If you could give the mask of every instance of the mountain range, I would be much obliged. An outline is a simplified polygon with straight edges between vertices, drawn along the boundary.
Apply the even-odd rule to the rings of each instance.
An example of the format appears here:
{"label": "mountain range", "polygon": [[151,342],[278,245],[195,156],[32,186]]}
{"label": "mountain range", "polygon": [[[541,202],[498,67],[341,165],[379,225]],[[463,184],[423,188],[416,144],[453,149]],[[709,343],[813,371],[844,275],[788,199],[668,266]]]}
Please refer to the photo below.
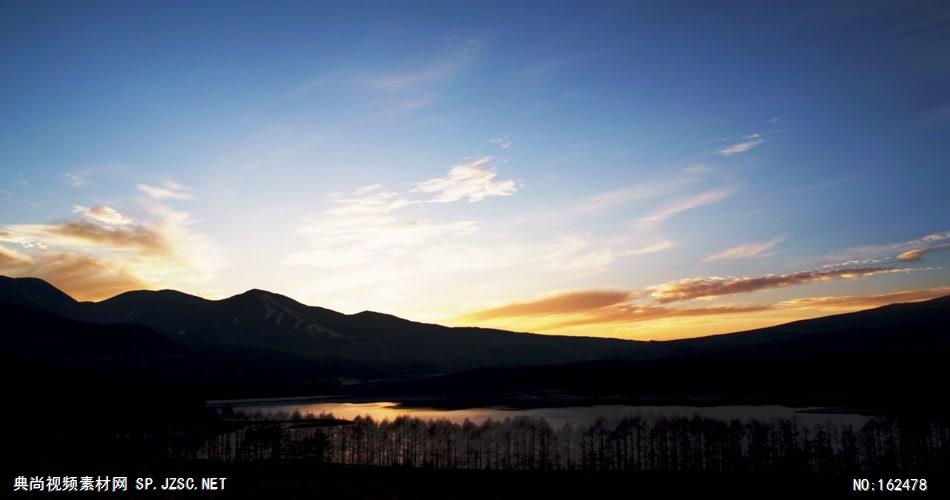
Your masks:
{"label": "mountain range", "polygon": [[921,367],[938,366],[950,349],[950,336],[944,330],[950,322],[950,297],[795,322],[746,332],[682,340],[657,342],[531,334],[480,328],[450,328],[368,311],[350,315],[304,304],[278,294],[255,289],[223,300],[209,300],[172,290],[128,292],[100,302],[78,302],[41,279],[0,277],[0,313],[4,320],[5,367],[23,380],[54,383],[72,379],[200,388],[210,396],[295,394],[344,390],[369,393],[468,394],[496,397],[544,392],[557,393],[635,396],[653,398],[739,394],[765,396],[771,393],[831,396],[856,393],[862,379],[894,390],[896,380],[914,384],[908,377],[930,377]]}

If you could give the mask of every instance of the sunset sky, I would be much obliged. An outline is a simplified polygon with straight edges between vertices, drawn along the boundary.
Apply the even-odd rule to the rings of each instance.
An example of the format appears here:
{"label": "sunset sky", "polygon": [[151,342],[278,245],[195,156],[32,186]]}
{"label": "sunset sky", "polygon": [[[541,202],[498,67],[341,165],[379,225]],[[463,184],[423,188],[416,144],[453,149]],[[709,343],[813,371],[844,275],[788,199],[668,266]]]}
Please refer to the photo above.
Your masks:
{"label": "sunset sky", "polygon": [[80,300],[99,300],[127,290],[172,288],[216,299],[257,287],[346,313],[375,310],[421,321],[565,334],[662,339],[728,332],[804,318],[950,294],[950,9],[946,2],[785,2],[637,3],[426,2],[418,6],[340,2],[38,2],[0,2],[0,275],[42,277]]}

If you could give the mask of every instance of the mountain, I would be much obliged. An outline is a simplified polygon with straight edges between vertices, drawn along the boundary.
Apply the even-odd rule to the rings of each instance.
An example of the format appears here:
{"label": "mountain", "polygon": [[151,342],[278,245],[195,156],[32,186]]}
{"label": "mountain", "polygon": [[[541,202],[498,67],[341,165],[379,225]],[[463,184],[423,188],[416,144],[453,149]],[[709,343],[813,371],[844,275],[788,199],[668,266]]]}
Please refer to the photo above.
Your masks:
{"label": "mountain", "polygon": [[97,313],[48,283],[38,278],[13,278],[5,276],[0,276],[0,304],[20,305],[66,318],[89,322],[99,322],[104,320]]}
{"label": "mountain", "polygon": [[349,315],[305,305],[278,294],[255,289],[223,300],[209,300],[170,290],[129,292],[98,303],[78,303],[41,280],[4,278],[0,280],[0,302],[7,359],[25,371],[37,366],[112,366],[100,372],[203,385],[218,392],[265,394],[340,390],[341,380],[362,381],[362,386],[346,388],[373,395],[487,398],[491,400],[556,395],[571,397],[714,400],[718,398],[771,401],[778,397],[793,400],[857,398],[873,402],[885,390],[892,401],[928,397],[927,392],[950,353],[950,296],[923,302],[893,305],[744,332],[675,341],[649,342],[541,335],[476,328],[453,328],[415,322],[372,311]]}
{"label": "mountain", "polygon": [[557,400],[593,399],[653,403],[687,402],[709,404],[726,401],[762,404],[819,405],[846,405],[879,409],[936,408],[944,411],[945,399],[934,392],[934,384],[945,377],[945,365],[950,356],[950,296],[917,303],[895,304],[869,310],[802,321],[740,333],[664,342],[650,357],[637,360],[608,360],[560,365],[485,368],[442,375],[409,383],[396,381],[366,386],[363,390],[382,397],[404,394],[434,398],[430,405],[448,397],[453,402],[534,404],[540,399]]}
{"label": "mountain", "polygon": [[347,315],[323,308],[304,305],[288,297],[260,290],[253,290],[222,300],[212,301],[173,291],[130,291],[102,302],[85,304],[90,315],[120,322],[142,323],[171,336],[195,343],[236,345],[306,355],[316,358],[333,357],[370,363],[398,374],[441,372],[496,365],[507,366],[574,362],[619,357],[632,357],[644,354],[648,343],[609,339],[551,336],[477,328],[453,328],[410,321],[386,314],[369,312]]}
{"label": "mountain", "polygon": [[[212,345],[188,342],[164,334],[142,324],[80,322],[21,305],[0,303],[0,314],[3,324],[1,341],[4,347],[0,354],[0,369],[7,393],[29,398],[53,396],[57,399],[84,393],[127,400],[139,394],[155,391],[200,397],[236,397],[265,394],[272,395],[292,395],[332,392],[338,389],[338,374],[347,373],[364,378],[379,378],[386,374],[369,365],[330,359],[317,360],[293,354],[229,345]],[[110,395],[96,394],[104,388],[109,388]],[[95,404],[107,404],[103,399]]]}

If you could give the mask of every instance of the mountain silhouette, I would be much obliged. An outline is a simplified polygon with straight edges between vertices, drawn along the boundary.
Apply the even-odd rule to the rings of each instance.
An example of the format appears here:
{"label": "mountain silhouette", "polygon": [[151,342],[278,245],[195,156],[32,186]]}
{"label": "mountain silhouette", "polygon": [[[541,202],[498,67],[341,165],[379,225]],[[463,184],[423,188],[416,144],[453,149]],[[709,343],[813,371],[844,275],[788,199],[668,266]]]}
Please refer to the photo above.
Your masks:
{"label": "mountain silhouette", "polygon": [[410,372],[437,372],[496,365],[505,366],[560,363],[642,355],[647,343],[610,339],[541,335],[480,328],[453,328],[411,321],[389,315],[367,311],[349,315],[319,307],[307,306],[285,296],[260,290],[252,290],[221,300],[208,300],[174,291],[165,290],[128,292],[98,303],[83,304],[91,316],[112,321],[144,324],[166,334],[193,342],[236,345],[320,357],[330,356],[395,367]]}
{"label": "mountain silhouette", "polygon": [[34,278],[13,278],[0,275],[0,304],[8,304],[25,306],[39,311],[46,312],[65,318],[89,322],[99,322],[104,320],[93,311],[68,295],[42,279]]}
{"label": "mountain silhouette", "polygon": [[422,395],[497,399],[535,397],[539,394],[567,394],[573,397],[635,397],[641,400],[679,398],[695,399],[728,397],[764,400],[777,397],[833,400],[842,396],[871,401],[880,390],[918,397],[950,353],[950,336],[944,332],[950,321],[950,296],[917,303],[899,304],[737,333],[671,341],[653,342],[531,334],[479,328],[450,328],[368,311],[349,315],[303,304],[282,295],[256,289],[221,300],[209,300],[171,290],[127,292],[102,302],[77,302],[41,279],[0,277],[0,304],[9,366],[24,373],[93,374],[154,382],[206,387],[209,394],[273,394],[339,390],[341,383],[363,382],[356,390],[365,394]]}
{"label": "mountain silhouette", "polygon": [[934,392],[933,383],[946,377],[944,365],[950,354],[950,296],[920,302],[888,305],[874,309],[807,320],[739,333],[655,343],[659,348],[638,360],[617,359],[559,365],[479,368],[407,382],[387,382],[366,387],[367,391],[380,396],[410,393],[431,398],[430,405],[450,397],[454,405],[507,404],[533,404],[541,398],[561,397],[665,404],[680,402],[707,404],[738,402],[759,404],[828,405],[906,411],[910,409],[947,411],[945,399]]}

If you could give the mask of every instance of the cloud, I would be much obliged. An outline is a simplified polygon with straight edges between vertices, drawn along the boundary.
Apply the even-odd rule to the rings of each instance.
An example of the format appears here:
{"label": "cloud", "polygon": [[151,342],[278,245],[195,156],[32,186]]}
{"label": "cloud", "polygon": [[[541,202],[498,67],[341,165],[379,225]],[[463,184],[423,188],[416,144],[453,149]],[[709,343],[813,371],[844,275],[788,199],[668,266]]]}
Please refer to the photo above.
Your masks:
{"label": "cloud", "polygon": [[720,201],[734,194],[735,190],[730,188],[722,188],[707,191],[692,197],[670,203],[648,215],[638,219],[637,224],[640,228],[657,226],[666,220],[678,214]]}
{"label": "cloud", "polygon": [[133,223],[133,220],[123,215],[113,208],[108,206],[98,206],[90,208],[78,205],[75,205],[72,213],[78,213],[83,215],[88,218],[98,222],[110,225],[128,225]]}
{"label": "cloud", "polygon": [[718,153],[722,156],[729,156],[746,152],[765,141],[761,138],[759,134],[753,134],[746,137],[747,140],[729,146],[719,150]]}
{"label": "cloud", "polygon": [[835,267],[845,265],[856,265],[875,264],[896,259],[908,262],[916,261],[931,251],[938,251],[943,249],[944,242],[950,243],[950,231],[930,233],[918,239],[894,243],[858,246],[835,252],[817,258],[817,262],[832,262],[825,267]]}
{"label": "cloud", "polygon": [[637,201],[651,199],[670,194],[680,191],[705,177],[710,171],[708,166],[697,164],[679,170],[668,176],[641,183],[630,185],[617,189],[597,194],[571,207],[565,215],[580,216]]}
{"label": "cloud", "polygon": [[660,303],[665,303],[749,293],[760,290],[798,285],[841,278],[857,278],[886,273],[906,271],[901,269],[882,267],[830,269],[778,275],[773,274],[755,277],[724,277],[692,278],[649,287],[651,297]]}
{"label": "cloud", "polygon": [[767,241],[750,243],[733,247],[702,259],[702,262],[709,262],[723,260],[733,260],[756,257],[764,257],[774,255],[771,251],[775,246],[788,239],[786,235],[781,235]]}
{"label": "cloud", "polygon": [[923,301],[950,295],[950,287],[938,287],[926,289],[900,291],[874,295],[854,296],[832,296],[810,297],[787,300],[776,304],[777,308],[791,309],[810,308],[833,309],[833,310],[844,309],[849,310],[876,307],[890,304]]}
{"label": "cloud", "polygon": [[632,298],[633,294],[627,291],[603,290],[589,290],[585,291],[566,292],[553,295],[544,298],[529,302],[514,303],[499,307],[478,311],[465,316],[465,320],[480,321],[502,318],[555,315],[583,312],[607,307],[626,302]]}
{"label": "cloud", "polygon": [[429,87],[453,79],[463,70],[472,64],[484,45],[483,41],[476,39],[470,39],[452,38],[447,40],[442,54],[430,63],[407,71],[378,74],[363,79],[362,83],[365,87],[374,91],[385,92],[399,92],[408,91],[422,87]]}
{"label": "cloud", "polygon": [[534,249],[525,249],[527,258],[541,264],[551,272],[579,272],[583,274],[588,274],[601,271],[609,265],[619,254],[612,249],[592,242],[592,235],[583,233],[565,233],[558,235],[554,242]]}
{"label": "cloud", "polygon": [[354,91],[364,100],[369,100],[374,118],[388,121],[401,114],[425,109],[438,102],[446,87],[475,63],[484,44],[480,39],[472,38],[446,37],[442,42],[440,51],[420,60],[404,65],[387,64],[385,68],[369,68],[349,67],[331,71],[305,82],[290,93],[289,97],[297,99],[319,92],[324,94],[332,87],[343,91],[345,96]]}
{"label": "cloud", "polygon": [[5,226],[7,236],[0,239],[30,247],[66,246],[79,247],[96,247],[114,250],[138,250],[159,254],[167,253],[171,247],[171,243],[166,239],[162,233],[154,228],[136,224],[125,226],[116,226],[92,220],[76,220],[64,222],[45,224],[26,224]]}
{"label": "cloud", "polygon": [[384,190],[379,184],[362,188],[349,195],[336,194],[332,199],[337,206],[304,219],[292,228],[296,234],[306,237],[308,249],[296,252],[285,258],[285,264],[292,265],[302,264],[317,267],[332,267],[375,263],[383,259],[408,255],[436,246],[447,240],[468,235],[477,230],[479,224],[474,221],[460,221],[441,223],[425,219],[408,220],[394,215],[395,210],[415,203],[402,194]]}
{"label": "cloud", "polygon": [[638,248],[621,252],[619,256],[639,255],[643,255],[665,251],[675,246],[674,242],[667,239],[663,239],[651,244]]}
{"label": "cloud", "polygon": [[[450,254],[453,240],[471,235],[478,230],[479,222],[471,220],[439,222],[424,218],[400,216],[397,211],[406,207],[430,202],[447,203],[467,199],[471,202],[480,201],[488,197],[511,195],[517,190],[513,180],[497,181],[495,172],[489,168],[491,157],[483,157],[468,163],[452,167],[447,175],[418,183],[407,192],[390,191],[379,185],[366,186],[348,194],[337,193],[330,197],[335,206],[305,218],[293,226],[293,232],[306,238],[306,249],[292,253],[283,261],[288,265],[301,264],[322,267],[328,267],[377,263],[384,262],[388,259],[417,259],[432,253]],[[425,198],[412,197],[419,193],[431,195]]]}
{"label": "cloud", "polygon": [[679,308],[649,305],[645,306],[628,304],[616,307],[612,307],[545,325],[544,330],[551,330],[598,324],[613,323],[629,323],[651,321],[660,319],[705,316],[718,316],[726,314],[737,314],[766,311],[771,308],[766,305],[728,305],[697,308]]}
{"label": "cloud", "polygon": [[[448,254],[453,240],[473,234],[480,227],[477,221],[465,220],[438,222],[429,219],[400,217],[395,212],[400,209],[422,203],[448,203],[466,199],[472,203],[493,196],[509,196],[518,190],[512,180],[496,181],[497,173],[490,169],[491,157],[483,157],[468,163],[452,167],[446,176],[417,183],[409,192],[388,191],[381,185],[366,186],[348,194],[335,193],[331,198],[335,206],[304,219],[293,226],[294,233],[306,238],[306,249],[294,252],[285,259],[284,264],[323,267],[365,265],[395,259],[406,265],[405,259],[418,259],[434,253]],[[431,195],[426,198],[412,197],[419,192]]]}
{"label": "cloud", "polygon": [[88,183],[88,179],[90,174],[88,171],[81,171],[79,172],[68,172],[63,175],[66,177],[66,183],[71,186],[77,188],[85,187]]}
{"label": "cloud", "polygon": [[552,330],[582,326],[608,323],[649,321],[664,318],[744,313],[767,310],[770,306],[756,305],[728,305],[699,308],[680,308],[652,305],[641,305],[630,303],[642,296],[642,292],[615,290],[586,290],[559,293],[528,302],[517,302],[498,307],[481,310],[461,316],[459,320],[463,322],[489,322],[501,320],[538,318],[551,320],[537,325],[539,330]]}
{"label": "cloud", "polygon": [[109,260],[73,252],[45,251],[24,261],[12,262],[6,261],[3,256],[6,249],[0,248],[0,273],[15,276],[25,276],[41,278],[53,284],[77,300],[101,300],[126,291],[148,287],[147,283],[133,275],[126,269]]}
{"label": "cloud", "polygon": [[470,313],[458,318],[459,322],[505,324],[510,325],[526,321],[539,331],[552,331],[615,323],[625,324],[682,318],[790,311],[797,311],[814,313],[851,311],[872,308],[890,304],[921,301],[950,295],[950,286],[925,289],[900,291],[875,295],[810,297],[787,300],[772,304],[729,304],[704,307],[675,307],[666,305],[634,304],[643,294],[639,292],[616,290],[598,290],[574,291],[553,295],[529,302],[518,302]]}
{"label": "cloud", "polygon": [[207,237],[190,230],[192,222],[189,213],[173,211],[156,204],[146,205],[147,222],[135,220],[112,207],[100,206],[91,208],[76,206],[73,211],[83,218],[42,224],[17,224],[0,227],[0,242],[20,246],[22,253],[0,246],[0,273],[16,276],[36,276],[47,280],[80,300],[97,300],[132,289],[172,287],[199,294],[205,293],[204,286],[225,262],[221,251]]}
{"label": "cloud", "polygon": [[4,270],[5,272],[32,265],[34,261],[31,257],[0,245],[0,270]]}
{"label": "cloud", "polygon": [[944,243],[930,246],[912,249],[904,252],[898,255],[896,259],[907,262],[914,262],[922,260],[926,254],[950,249],[950,243]]}
{"label": "cloud", "polygon": [[153,253],[162,254],[168,253],[171,247],[170,242],[159,232],[146,226],[136,225],[129,227],[114,227],[110,225],[98,224],[93,221],[74,221],[58,224],[51,224],[41,227],[50,235],[86,242],[96,245],[110,247],[118,249],[127,248],[136,248]]}
{"label": "cloud", "polygon": [[471,202],[479,201],[492,196],[508,196],[514,194],[517,190],[517,186],[514,180],[495,181],[497,174],[490,167],[493,157],[487,156],[473,160],[469,163],[453,166],[447,176],[432,179],[416,184],[414,191],[435,194],[429,201],[434,202],[454,202],[466,198]]}
{"label": "cloud", "polygon": [[497,145],[502,149],[508,149],[513,145],[513,141],[507,136],[501,137],[494,137],[489,140],[489,143]]}
{"label": "cloud", "polygon": [[168,200],[172,199],[185,200],[189,200],[193,199],[191,189],[171,181],[166,181],[160,186],[152,186],[144,184],[138,184],[137,189],[149,197],[156,200]]}
{"label": "cloud", "polygon": [[69,186],[76,188],[83,188],[91,184],[94,177],[105,174],[113,174],[119,171],[122,167],[117,164],[104,164],[106,165],[92,166],[79,169],[64,173],[65,181]]}

